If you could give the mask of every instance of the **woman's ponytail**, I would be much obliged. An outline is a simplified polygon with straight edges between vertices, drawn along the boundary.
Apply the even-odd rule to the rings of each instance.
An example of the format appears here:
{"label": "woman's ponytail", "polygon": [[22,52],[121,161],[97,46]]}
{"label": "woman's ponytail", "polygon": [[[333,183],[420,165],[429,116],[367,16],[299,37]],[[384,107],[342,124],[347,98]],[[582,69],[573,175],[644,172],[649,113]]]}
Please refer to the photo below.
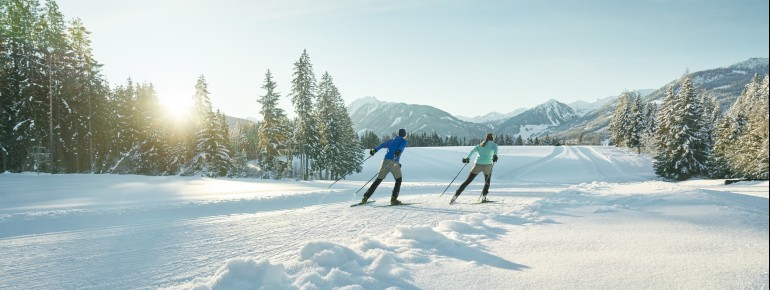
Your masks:
{"label": "woman's ponytail", "polygon": [[485,140],[480,144],[483,148],[487,143],[488,141],[492,141],[494,139],[494,135],[492,133],[488,133],[486,136]]}

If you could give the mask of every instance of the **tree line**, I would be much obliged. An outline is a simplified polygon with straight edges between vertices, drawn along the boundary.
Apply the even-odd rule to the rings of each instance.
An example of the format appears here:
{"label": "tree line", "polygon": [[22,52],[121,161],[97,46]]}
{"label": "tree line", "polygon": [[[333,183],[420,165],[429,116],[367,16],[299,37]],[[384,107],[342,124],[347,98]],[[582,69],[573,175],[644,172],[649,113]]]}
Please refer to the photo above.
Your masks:
{"label": "tree line", "polygon": [[[241,123],[230,129],[222,112],[213,110],[209,97],[208,85],[203,75],[196,80],[192,112],[184,124],[171,120],[159,104],[157,93],[151,83],[135,83],[129,78],[126,83],[111,89],[101,73],[101,65],[92,55],[88,31],[80,20],[65,21],[55,1],[48,1],[41,5],[35,0],[2,0],[0,6],[0,163],[3,171],[19,172],[28,171],[59,173],[124,173],[154,175],[171,174],[217,176],[245,176],[315,178],[336,178],[361,169],[363,151],[339,92],[327,72],[317,83],[306,51],[295,64],[290,95],[298,117],[290,120],[277,105],[280,95],[268,69],[262,87],[266,93],[255,100],[262,104],[261,114],[265,119],[258,123]],[[299,168],[292,167],[294,158],[299,159]],[[254,159],[259,160],[256,165],[246,163]]]}
{"label": "tree line", "polygon": [[686,73],[680,80],[677,88],[673,83],[667,87],[664,99],[661,104],[652,103],[642,104],[641,98],[638,94],[625,92],[621,95],[610,124],[611,142],[616,146],[644,149],[654,157],[653,165],[656,174],[662,177],[675,180],[685,180],[695,177],[720,178],[768,179],[768,74],[762,78],[756,75],[729,109],[722,113],[715,98],[696,88],[690,76]]}
{"label": "tree line", "polygon": [[[431,147],[454,146],[474,146],[479,144],[484,140],[480,137],[441,136],[435,132],[429,134],[425,132],[416,132],[418,133],[409,134],[408,138],[410,147]],[[548,135],[542,137],[530,137],[524,138],[520,135],[515,135],[497,134],[495,137],[495,143],[502,146],[533,146],[546,145],[557,146],[565,144],[564,138],[555,138]],[[395,136],[398,132],[392,132],[389,134],[378,136],[374,132],[366,130],[360,135],[360,141],[364,148],[373,148],[380,144]]]}

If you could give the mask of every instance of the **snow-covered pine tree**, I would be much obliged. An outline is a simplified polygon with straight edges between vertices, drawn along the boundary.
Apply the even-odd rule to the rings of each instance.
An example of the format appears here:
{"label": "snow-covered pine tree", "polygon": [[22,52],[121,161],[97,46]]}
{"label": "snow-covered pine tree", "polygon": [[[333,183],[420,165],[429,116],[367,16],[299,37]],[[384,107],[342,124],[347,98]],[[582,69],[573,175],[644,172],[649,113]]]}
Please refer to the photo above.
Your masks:
{"label": "snow-covered pine tree", "polygon": [[134,147],[139,135],[135,117],[136,113],[136,107],[135,93],[133,81],[129,78],[125,87],[119,86],[114,89],[110,102],[113,116],[112,121],[113,125],[108,133],[113,141],[109,145],[108,149],[109,153],[112,158],[109,163],[108,172],[115,173],[132,173],[132,167],[127,160],[131,159],[129,156],[133,155]]}
{"label": "snow-covered pine tree", "polygon": [[626,146],[632,148],[637,148],[637,151],[642,145],[642,136],[645,130],[644,127],[644,117],[643,113],[644,108],[641,102],[641,96],[638,94],[633,94],[633,104],[631,105],[629,126],[628,138],[626,142]]}
{"label": "snow-covered pine tree", "polygon": [[708,157],[708,148],[704,139],[702,125],[703,111],[702,100],[697,95],[692,80],[689,75],[685,75],[681,81],[680,89],[671,102],[667,93],[661,113],[672,113],[672,116],[662,118],[658,132],[659,143],[660,147],[654,163],[656,174],[666,178],[678,180],[685,180],[704,173]]}
{"label": "snow-covered pine tree", "polygon": [[715,143],[716,127],[721,116],[721,112],[719,108],[719,105],[715,97],[704,94],[701,99],[701,102],[703,107],[702,128],[702,134],[706,149],[707,161],[704,169],[706,177],[711,175],[709,167],[714,159],[714,151],[713,151]]}
{"label": "snow-covered pine tree", "polygon": [[674,146],[672,128],[674,125],[674,103],[677,95],[674,93],[673,84],[670,84],[666,89],[663,102],[656,116],[657,129],[654,134],[655,145],[656,151],[655,160],[653,164],[654,169],[657,175],[667,177],[675,174],[675,167],[672,156],[672,151]]}
{"label": "snow-covered pine tree", "polygon": [[231,156],[231,151],[228,136],[228,128],[225,114],[218,109],[211,120],[212,134],[212,138],[215,146],[213,152],[209,155],[211,164],[210,165],[213,170],[213,176],[228,176],[233,166],[233,160]]}
{"label": "snow-covered pine tree", "polygon": [[656,149],[654,133],[657,129],[656,117],[658,109],[657,103],[652,102],[648,102],[643,106],[642,121],[641,146],[642,150],[641,151],[649,154],[653,156],[657,154]]}
{"label": "snow-covered pine tree", "polygon": [[217,116],[213,113],[205,78],[202,74],[198,79],[195,86],[195,93],[193,97],[193,113],[191,117],[191,124],[196,131],[193,152],[194,156],[190,159],[190,166],[187,171],[187,173],[199,174],[209,176],[214,176],[218,175],[217,168],[214,167],[212,161],[217,153],[218,146],[216,143],[216,123]]}
{"label": "snow-covered pine tree", "polygon": [[317,128],[319,139],[320,152],[318,157],[313,164],[314,166],[313,170],[319,173],[321,179],[330,179],[332,159],[339,158],[337,150],[339,146],[335,143],[339,142],[334,135],[336,133],[334,126],[336,126],[335,114],[336,106],[334,98],[333,85],[331,76],[327,72],[322,75],[320,82],[316,85],[317,91],[316,95],[317,103],[315,112],[315,117],[318,121]]}
{"label": "snow-covered pine tree", "polygon": [[363,149],[353,129],[353,125],[341,96],[328,72],[323,75],[318,87],[318,101],[316,113],[318,120],[319,141],[321,148],[316,164],[322,177],[326,179],[337,179],[354,171],[360,171]]}
{"label": "snow-covered pine tree", "polygon": [[80,147],[78,143],[80,137],[85,136],[78,126],[78,119],[80,115],[81,103],[72,87],[76,80],[72,78],[72,67],[76,64],[68,45],[65,33],[66,29],[64,18],[55,2],[48,1],[40,10],[36,26],[37,34],[36,49],[41,58],[41,69],[33,78],[32,82],[44,85],[34,94],[44,101],[41,105],[46,107],[47,115],[36,115],[37,123],[45,133],[43,140],[50,142],[48,148],[52,154],[56,169],[52,170],[67,172],[79,172],[80,166],[77,151]]}
{"label": "snow-covered pine tree", "polygon": [[737,123],[739,135],[736,143],[734,159],[732,161],[733,172],[738,176],[751,179],[768,179],[768,159],[763,157],[767,156],[768,124],[767,126],[768,104],[767,77],[763,80],[756,76],[752,79],[752,82],[747,85],[745,90],[730,110],[739,122]]}
{"label": "snow-covered pine tree", "polygon": [[2,76],[0,83],[0,104],[3,115],[0,136],[0,146],[2,150],[3,165],[8,170],[14,171],[31,170],[40,170],[36,166],[36,156],[39,151],[45,154],[54,154],[50,149],[55,145],[48,132],[49,128],[47,120],[50,107],[48,103],[48,80],[43,73],[47,69],[43,65],[45,61],[40,53],[40,39],[35,31],[38,15],[37,1],[29,0],[0,1],[0,23],[4,33],[0,39],[4,47],[3,51]]}
{"label": "snow-covered pine tree", "polygon": [[276,91],[277,85],[273,80],[270,70],[268,70],[265,75],[264,83],[262,87],[265,91],[265,95],[263,95],[257,100],[261,105],[260,113],[263,119],[259,126],[259,138],[257,149],[257,159],[263,171],[270,177],[275,179],[282,178],[287,163],[280,160],[280,158],[290,155],[288,151],[291,132],[285,112],[279,106],[280,93]]}
{"label": "snow-covered pine tree", "polygon": [[644,119],[644,134],[651,135],[657,128],[656,116],[658,111],[658,107],[656,103],[650,102],[645,105],[644,116],[643,121]]}
{"label": "snow-covered pine tree", "polygon": [[760,103],[757,107],[757,112],[754,116],[756,117],[751,121],[756,125],[749,130],[758,135],[760,140],[762,140],[758,157],[759,165],[757,168],[757,178],[766,180],[770,179],[770,127],[769,123],[770,111],[770,105],[769,82],[768,75],[765,75],[761,86],[759,95]]}
{"label": "snow-covered pine tree", "polygon": [[111,141],[107,134],[111,125],[108,121],[113,115],[108,114],[109,104],[107,98],[109,94],[109,89],[105,81],[101,79],[101,65],[93,57],[89,36],[90,32],[86,30],[81,20],[76,18],[71,23],[67,31],[68,41],[75,61],[70,76],[73,80],[72,85],[72,92],[77,95],[76,98],[81,99],[85,106],[82,110],[80,127],[86,132],[82,137],[85,146],[79,146],[85,151],[82,158],[88,162],[87,172],[101,172],[106,169],[109,156],[106,148]]}
{"label": "snow-covered pine tree", "polygon": [[163,129],[163,124],[160,105],[153,84],[138,84],[136,88],[136,112],[134,115],[137,128],[137,138],[134,145],[135,151],[132,156],[133,160],[131,160],[133,165],[132,172],[147,175],[161,175],[169,173],[168,166],[171,160],[166,132]]}
{"label": "snow-covered pine tree", "polygon": [[[11,99],[9,93],[9,86],[10,80],[7,68],[9,67],[10,61],[10,56],[8,53],[10,44],[8,35],[10,34],[8,22],[9,20],[9,9],[8,5],[9,1],[0,2],[0,116],[11,116],[10,107],[10,103]],[[10,146],[13,142],[12,127],[9,118],[0,118],[0,172],[5,172],[9,170],[8,164]]]}
{"label": "snow-covered pine tree", "polygon": [[320,149],[318,135],[316,131],[317,125],[317,121],[314,116],[315,90],[316,82],[312,67],[306,50],[303,50],[301,57],[295,64],[290,95],[296,114],[296,118],[293,137],[294,147],[300,158],[300,178],[307,181],[310,177],[310,166],[312,162],[318,155]]}
{"label": "snow-covered pine tree", "polygon": [[619,100],[612,117],[610,124],[611,142],[617,146],[627,146],[631,133],[632,120],[630,96],[628,91],[624,91],[619,97]]}
{"label": "snow-covered pine tree", "polygon": [[712,178],[732,178],[731,161],[735,152],[733,152],[732,145],[738,137],[738,132],[734,130],[733,125],[735,121],[732,116],[726,115],[720,118],[715,126],[714,140],[714,144],[712,148],[712,154],[708,164],[708,171],[707,175]]}

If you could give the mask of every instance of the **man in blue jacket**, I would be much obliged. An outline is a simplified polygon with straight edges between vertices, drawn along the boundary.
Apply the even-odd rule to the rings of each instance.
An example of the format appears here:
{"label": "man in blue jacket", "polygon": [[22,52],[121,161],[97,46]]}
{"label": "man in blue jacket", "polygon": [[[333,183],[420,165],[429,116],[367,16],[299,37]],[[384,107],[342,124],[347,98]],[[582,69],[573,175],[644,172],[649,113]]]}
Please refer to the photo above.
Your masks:
{"label": "man in blue jacket", "polygon": [[370,155],[374,155],[379,149],[387,148],[387,152],[381,165],[378,173],[377,178],[363,196],[361,203],[365,203],[371,196],[382,181],[390,172],[395,180],[395,184],[391,198],[391,205],[398,205],[403,204],[396,198],[398,197],[402,180],[401,164],[399,162],[400,157],[404,150],[407,144],[405,129],[399,129],[398,136],[384,142],[375,148],[370,150]]}
{"label": "man in blue jacket", "polygon": [[475,146],[466,158],[461,159],[463,163],[469,163],[471,157],[474,153],[478,153],[478,156],[472,169],[468,177],[460,186],[451,200],[449,204],[453,204],[462,192],[473,180],[479,173],[483,172],[485,177],[485,183],[482,192],[482,198],[481,202],[488,202],[487,197],[489,189],[492,170],[494,164],[498,159],[498,145],[493,141],[494,135],[490,133],[486,135],[485,140],[480,144]]}

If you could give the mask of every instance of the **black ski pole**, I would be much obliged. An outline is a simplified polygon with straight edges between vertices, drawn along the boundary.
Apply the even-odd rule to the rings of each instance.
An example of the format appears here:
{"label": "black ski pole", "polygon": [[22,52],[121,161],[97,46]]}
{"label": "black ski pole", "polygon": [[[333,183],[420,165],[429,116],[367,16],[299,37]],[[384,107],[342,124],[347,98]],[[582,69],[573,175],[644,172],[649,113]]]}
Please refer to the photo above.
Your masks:
{"label": "black ski pole", "polygon": [[[348,174],[344,175],[338,179],[333,183],[328,186],[327,188],[329,188],[333,185],[337,183],[338,181],[342,179],[346,176],[348,176],[346,175]],[[370,155],[370,156],[363,160],[362,163],[366,162],[367,160],[373,156],[374,155]]]}
{"label": "black ski pole", "polygon": [[[494,166],[496,162],[493,162],[492,167],[491,167],[489,176],[486,176],[485,179],[485,185],[490,182]],[[483,189],[482,192],[480,194],[478,201],[481,201],[482,199],[483,193]]]}
{"label": "black ski pole", "polygon": [[465,164],[457,174],[452,180],[444,191],[440,196],[441,198],[443,195],[451,185],[453,182],[459,175],[462,171],[468,164],[469,163],[465,163]]}
{"label": "black ski pole", "polygon": [[380,173],[378,171],[372,178],[363,185],[360,189],[355,192],[356,195],[360,190],[361,190],[370,182]]}

